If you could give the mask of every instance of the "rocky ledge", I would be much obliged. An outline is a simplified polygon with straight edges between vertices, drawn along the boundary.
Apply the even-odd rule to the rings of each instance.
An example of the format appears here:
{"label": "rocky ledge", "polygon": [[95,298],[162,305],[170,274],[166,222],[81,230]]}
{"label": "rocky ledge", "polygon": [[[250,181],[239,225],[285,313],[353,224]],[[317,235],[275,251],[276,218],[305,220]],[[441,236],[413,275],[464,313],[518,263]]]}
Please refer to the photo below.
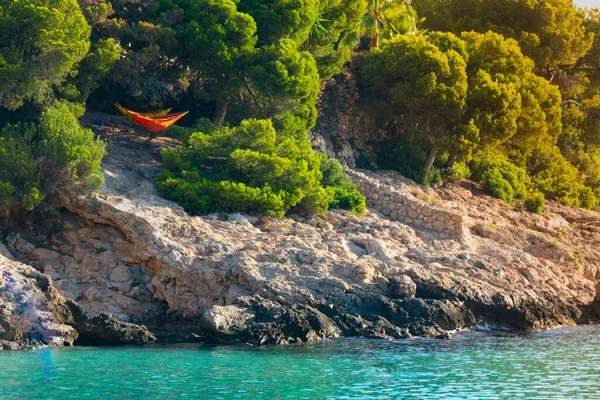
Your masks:
{"label": "rocky ledge", "polygon": [[[435,190],[421,187],[393,172],[349,171],[368,197],[369,209],[364,217],[334,210],[322,216],[294,216],[282,219],[235,214],[190,216],[178,205],[160,198],[153,183],[160,149],[174,144],[166,139],[154,140],[147,150],[140,144],[144,139],[113,121],[98,131],[108,142],[109,154],[103,162],[107,182],[101,194],[91,197],[63,196],[64,209],[48,232],[9,226],[10,218],[5,218],[2,237],[9,253],[21,262],[0,258],[0,266],[14,281],[4,278],[0,299],[3,303],[0,340],[14,341],[33,337],[50,344],[74,343],[78,335],[84,343],[134,343],[152,340],[154,335],[165,341],[242,342],[252,344],[277,344],[344,336],[390,339],[418,336],[448,337],[447,331],[484,324],[522,330],[599,321],[600,301],[597,289],[600,254],[600,217],[595,213],[549,204],[543,217],[516,209],[484,194],[473,184]],[[17,295],[27,286],[29,295]]]}
{"label": "rocky ledge", "polygon": [[[104,314],[94,317],[88,316],[82,308],[72,300],[63,296],[52,286],[50,277],[29,266],[15,261],[4,246],[0,243],[0,348],[7,350],[20,349],[45,345],[61,346],[74,344],[82,339],[88,344],[133,344],[156,339],[145,328],[129,323],[115,322],[113,317]],[[105,322],[111,321],[112,325]]]}

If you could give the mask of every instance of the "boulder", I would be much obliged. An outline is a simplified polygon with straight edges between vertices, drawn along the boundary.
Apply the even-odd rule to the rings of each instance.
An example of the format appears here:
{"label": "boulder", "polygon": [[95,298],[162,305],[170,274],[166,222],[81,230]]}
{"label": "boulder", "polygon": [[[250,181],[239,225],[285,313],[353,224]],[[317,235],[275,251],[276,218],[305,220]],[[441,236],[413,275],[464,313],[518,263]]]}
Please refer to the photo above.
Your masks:
{"label": "boulder", "polygon": [[110,315],[104,314],[100,315],[86,320],[77,326],[79,337],[77,341],[77,345],[114,345],[141,344],[154,341],[156,339],[153,334],[149,332],[145,326],[121,321]]}
{"label": "boulder", "polygon": [[401,275],[390,279],[393,286],[392,293],[392,297],[396,299],[410,299],[414,298],[416,294],[417,286],[413,280],[409,276],[405,275]]}
{"label": "boulder", "polygon": [[20,348],[24,343],[35,342],[52,345],[72,345],[77,337],[77,332],[72,326],[74,321],[71,313],[72,301],[60,295],[52,285],[49,276],[43,274],[31,267],[0,255],[0,340],[13,342]]}
{"label": "boulder", "polygon": [[248,336],[249,325],[255,320],[255,313],[253,310],[236,305],[231,305],[227,306],[215,306],[203,313],[200,319],[200,326],[206,335],[215,339],[227,341],[239,340],[243,340]]}

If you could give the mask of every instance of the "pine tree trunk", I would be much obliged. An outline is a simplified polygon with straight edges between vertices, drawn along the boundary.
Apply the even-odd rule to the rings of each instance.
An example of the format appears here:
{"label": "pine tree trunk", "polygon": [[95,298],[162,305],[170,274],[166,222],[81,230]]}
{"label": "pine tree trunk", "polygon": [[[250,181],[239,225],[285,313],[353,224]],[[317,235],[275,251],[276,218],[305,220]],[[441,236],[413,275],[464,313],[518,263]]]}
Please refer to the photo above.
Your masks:
{"label": "pine tree trunk", "polygon": [[0,92],[0,108],[2,108],[2,101],[4,96],[4,92]]}
{"label": "pine tree trunk", "polygon": [[437,146],[432,146],[428,154],[426,162],[423,169],[423,179],[426,180],[428,176],[435,161],[438,151],[439,150]]}
{"label": "pine tree trunk", "polygon": [[450,170],[454,168],[456,161],[456,154],[452,153],[449,157],[447,161],[446,168]]}
{"label": "pine tree trunk", "polygon": [[219,97],[216,102],[216,107],[215,112],[213,118],[213,123],[217,128],[221,128],[224,122],[229,102],[229,97]]}
{"label": "pine tree trunk", "polygon": [[80,98],[82,103],[86,103],[88,99],[91,92],[91,89],[88,85],[83,93],[82,93]]}

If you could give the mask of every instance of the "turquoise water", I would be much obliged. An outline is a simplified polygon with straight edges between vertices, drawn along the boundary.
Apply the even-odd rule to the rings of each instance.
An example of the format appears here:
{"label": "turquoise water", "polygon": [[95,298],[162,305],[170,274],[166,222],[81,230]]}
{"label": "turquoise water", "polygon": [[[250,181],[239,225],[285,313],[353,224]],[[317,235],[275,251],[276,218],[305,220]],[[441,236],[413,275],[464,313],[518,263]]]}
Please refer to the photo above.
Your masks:
{"label": "turquoise water", "polygon": [[165,346],[110,348],[79,348],[45,349],[20,352],[0,352],[0,399],[166,399],[191,398],[214,399],[253,398],[276,399],[284,398],[419,399],[600,399],[600,327],[577,327],[546,331],[525,335],[475,332],[457,334],[452,341],[422,339],[394,342],[343,339],[308,344],[259,348],[237,347]]}

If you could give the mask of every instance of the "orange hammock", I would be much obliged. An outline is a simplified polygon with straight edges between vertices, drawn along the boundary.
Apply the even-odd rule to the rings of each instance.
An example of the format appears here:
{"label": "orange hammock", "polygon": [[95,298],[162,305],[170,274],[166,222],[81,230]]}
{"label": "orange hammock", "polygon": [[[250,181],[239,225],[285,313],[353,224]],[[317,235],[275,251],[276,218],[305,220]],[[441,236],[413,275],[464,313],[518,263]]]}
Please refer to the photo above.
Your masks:
{"label": "orange hammock", "polygon": [[149,118],[138,115],[132,114],[132,116],[135,120],[137,122],[147,130],[153,133],[164,131],[174,124],[188,113],[187,111],[178,113],[166,115],[167,116],[156,118]]}
{"label": "orange hammock", "polygon": [[144,117],[151,118],[158,117],[162,117],[168,114],[173,108],[169,108],[164,110],[160,110],[142,113],[133,111],[122,106],[118,103],[114,103],[115,107],[129,120],[133,123],[139,125],[135,120],[132,115],[138,115]]}
{"label": "orange hammock", "polygon": [[150,132],[155,133],[163,131],[167,129],[188,113],[186,112],[171,114],[167,114],[171,109],[142,113],[135,112],[124,107],[117,103],[114,103],[115,107],[128,119],[134,123],[143,127]]}

